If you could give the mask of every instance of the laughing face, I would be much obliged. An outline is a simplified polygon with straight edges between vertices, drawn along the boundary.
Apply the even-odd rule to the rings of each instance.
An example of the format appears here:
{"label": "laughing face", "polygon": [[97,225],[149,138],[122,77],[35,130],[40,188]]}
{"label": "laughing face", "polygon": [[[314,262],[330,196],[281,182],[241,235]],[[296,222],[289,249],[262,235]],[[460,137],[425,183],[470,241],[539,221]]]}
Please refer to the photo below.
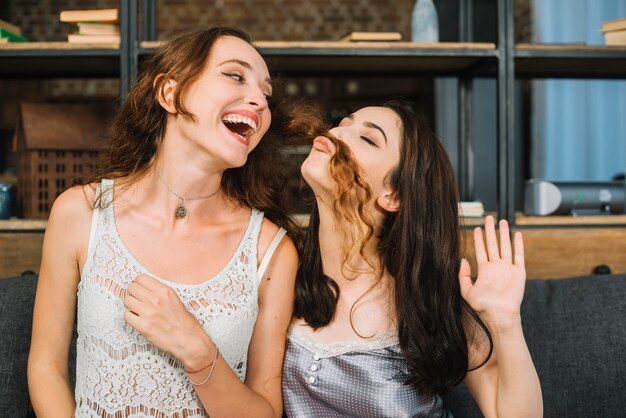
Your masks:
{"label": "laughing face", "polygon": [[262,57],[250,44],[238,38],[230,36],[224,36],[217,39],[213,45],[204,69],[196,80],[183,91],[182,100],[187,108],[195,117],[189,118],[167,108],[168,97],[174,96],[171,92],[176,86],[175,81],[168,82],[171,88],[164,88],[165,106],[169,113],[166,135],[174,135],[189,145],[187,152],[189,158],[205,154],[208,161],[216,170],[242,166],[246,161],[248,155],[257,145],[270,126],[271,116],[268,106],[268,100],[272,93],[272,89],[268,69]]}

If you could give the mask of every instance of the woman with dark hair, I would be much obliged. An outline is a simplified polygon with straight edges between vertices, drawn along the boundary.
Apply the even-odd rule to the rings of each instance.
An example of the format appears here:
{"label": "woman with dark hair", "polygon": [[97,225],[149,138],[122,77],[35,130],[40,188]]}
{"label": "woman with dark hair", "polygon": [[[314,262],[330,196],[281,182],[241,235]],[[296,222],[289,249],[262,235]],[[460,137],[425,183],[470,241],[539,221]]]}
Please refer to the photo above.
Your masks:
{"label": "woman with dark hair", "polygon": [[[244,32],[227,28],[188,31],[170,38],[145,64],[145,69],[119,112],[102,174],[87,184],[65,191],[54,203],[45,236],[35,307],[28,373],[31,401],[38,416],[117,417],[197,417],[230,415],[279,418],[283,412],[280,382],[286,335],[292,312],[297,255],[293,242],[283,235],[293,227],[280,206],[281,179],[273,157],[278,155],[270,139],[261,140],[270,125],[271,115],[268,103],[272,88],[267,66]],[[78,332],[75,394],[69,384],[68,355],[75,318]]]}
{"label": "woman with dark hair", "polygon": [[283,374],[283,399],[288,417],[448,417],[439,395],[464,380],[486,417],[539,417],[543,414],[540,384],[523,336],[520,315],[525,279],[522,234],[515,234],[512,248],[507,221],[500,221],[500,246],[492,216],[485,219],[487,250],[479,227],[474,233],[478,270],[477,282],[472,282],[469,263],[460,256],[458,200],[453,170],[443,147],[407,102],[394,99],[383,106],[359,109],[327,133],[314,137],[312,150],[300,170],[315,194],[315,205],[304,242],[296,284],[295,318],[290,329]]}

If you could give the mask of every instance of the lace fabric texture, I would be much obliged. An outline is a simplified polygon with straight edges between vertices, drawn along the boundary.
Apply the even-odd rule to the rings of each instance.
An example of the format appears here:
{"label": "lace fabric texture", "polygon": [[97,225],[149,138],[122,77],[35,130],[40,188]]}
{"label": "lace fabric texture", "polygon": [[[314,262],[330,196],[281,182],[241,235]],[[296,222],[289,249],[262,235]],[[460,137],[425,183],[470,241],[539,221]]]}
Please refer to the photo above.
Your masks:
{"label": "lace fabric texture", "polygon": [[309,335],[301,331],[302,326],[294,324],[289,327],[288,336],[289,339],[296,342],[311,352],[315,353],[321,358],[329,358],[345,354],[356,351],[366,351],[386,348],[399,345],[399,341],[396,330],[390,330],[370,338],[356,340],[337,341],[329,343],[320,343],[316,341]]}
{"label": "lace fabric texture", "polygon": [[241,380],[245,379],[247,351],[258,312],[258,284],[256,266],[258,236],[263,217],[261,212],[252,209],[249,225],[239,246],[229,263],[219,274],[201,284],[191,285],[172,283],[151,274],[129,253],[116,230],[113,204],[107,204],[111,200],[113,181],[105,180],[101,183],[103,209],[97,209],[97,224],[93,230],[88,258],[83,270],[78,290],[77,325],[78,335],[77,346],[76,417],[100,417],[131,418],[147,416],[181,418],[207,417],[203,407],[179,361],[167,353],[159,350],[125,322],[123,316],[126,311],[123,302],[127,287],[141,274],[153,276],[173,288],[189,311],[193,314],[218,347],[223,358]]}

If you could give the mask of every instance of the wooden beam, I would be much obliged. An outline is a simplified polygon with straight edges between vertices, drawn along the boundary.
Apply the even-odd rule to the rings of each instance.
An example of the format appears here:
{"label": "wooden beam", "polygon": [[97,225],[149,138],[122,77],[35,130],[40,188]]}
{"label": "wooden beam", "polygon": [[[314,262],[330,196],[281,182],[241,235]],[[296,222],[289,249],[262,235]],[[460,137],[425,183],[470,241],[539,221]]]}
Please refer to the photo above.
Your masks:
{"label": "wooden beam", "polygon": [[[527,275],[528,279],[557,279],[592,274],[595,267],[602,265],[607,265],[613,274],[626,272],[626,229],[618,228],[542,228],[540,229],[527,229],[521,230],[523,234]],[[476,269],[472,230],[466,230],[462,253],[471,262],[473,275],[476,275]]]}
{"label": "wooden beam", "polygon": [[43,237],[43,233],[2,233],[0,236],[0,278],[4,278],[18,276],[27,271],[38,272],[41,260]]}

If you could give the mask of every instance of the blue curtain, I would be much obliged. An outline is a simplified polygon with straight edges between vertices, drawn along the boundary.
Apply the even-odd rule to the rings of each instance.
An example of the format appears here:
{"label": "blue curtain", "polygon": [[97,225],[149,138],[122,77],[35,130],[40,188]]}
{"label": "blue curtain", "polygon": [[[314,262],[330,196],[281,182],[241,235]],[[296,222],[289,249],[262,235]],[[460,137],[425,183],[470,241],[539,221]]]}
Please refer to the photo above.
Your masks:
{"label": "blue curtain", "polygon": [[[552,180],[609,180],[617,174],[623,174],[626,167],[626,81],[555,79],[533,81],[531,168],[531,177]],[[573,43],[580,42],[592,45],[604,45],[603,35],[599,32],[602,21],[626,18],[626,0],[534,0],[533,10],[535,43]]]}

